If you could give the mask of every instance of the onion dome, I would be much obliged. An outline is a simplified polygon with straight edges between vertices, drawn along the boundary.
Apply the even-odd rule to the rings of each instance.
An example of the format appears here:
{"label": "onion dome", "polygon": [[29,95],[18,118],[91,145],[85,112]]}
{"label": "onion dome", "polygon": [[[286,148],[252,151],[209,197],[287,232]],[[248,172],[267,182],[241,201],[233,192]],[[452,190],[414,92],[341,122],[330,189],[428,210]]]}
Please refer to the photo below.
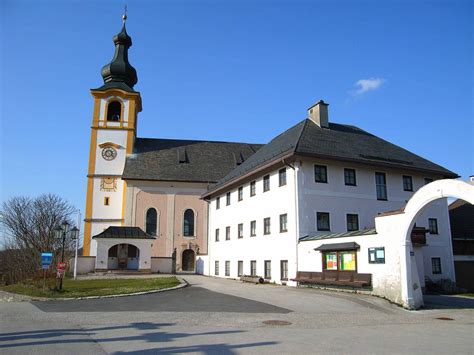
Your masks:
{"label": "onion dome", "polygon": [[104,86],[100,89],[115,88],[121,88],[127,91],[134,91],[133,87],[138,81],[136,70],[128,61],[128,49],[132,44],[132,38],[127,34],[125,24],[126,16],[124,15],[123,27],[119,33],[112,38],[115,45],[115,52],[111,62],[103,67],[101,72],[104,82]]}

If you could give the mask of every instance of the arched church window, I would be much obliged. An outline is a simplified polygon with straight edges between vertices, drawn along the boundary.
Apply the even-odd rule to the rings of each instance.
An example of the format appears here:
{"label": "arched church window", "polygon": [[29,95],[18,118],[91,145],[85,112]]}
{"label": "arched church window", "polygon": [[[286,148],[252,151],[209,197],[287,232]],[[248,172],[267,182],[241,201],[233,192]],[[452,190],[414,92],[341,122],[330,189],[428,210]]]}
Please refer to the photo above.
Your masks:
{"label": "arched church window", "polygon": [[121,117],[121,103],[117,101],[113,101],[108,104],[107,119],[107,121],[117,122],[120,121]]}
{"label": "arched church window", "polygon": [[187,209],[184,213],[183,233],[184,236],[194,236],[194,230],[195,220],[194,211],[191,209]]}
{"label": "arched church window", "polygon": [[149,208],[146,214],[146,233],[150,234],[151,235],[156,235],[157,231],[157,213],[156,209],[152,208]]}

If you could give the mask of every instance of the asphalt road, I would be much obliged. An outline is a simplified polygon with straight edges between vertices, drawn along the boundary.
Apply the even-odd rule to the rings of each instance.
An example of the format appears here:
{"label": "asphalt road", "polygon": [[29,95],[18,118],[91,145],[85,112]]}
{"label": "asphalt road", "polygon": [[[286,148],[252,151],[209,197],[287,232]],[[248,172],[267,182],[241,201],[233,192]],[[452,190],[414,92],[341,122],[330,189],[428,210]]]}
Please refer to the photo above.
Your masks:
{"label": "asphalt road", "polygon": [[448,299],[441,300],[442,305],[438,307],[436,298],[430,300],[430,309],[413,312],[406,311],[381,299],[370,296],[266,285],[248,285],[235,281],[193,276],[185,276],[192,286],[181,290],[149,295],[97,300],[31,302],[0,302],[0,354],[90,354],[111,353],[115,354],[198,353],[204,354],[271,353],[330,353],[373,354],[389,353],[474,354],[474,311],[471,300],[452,298],[452,303],[461,303],[451,307]]}

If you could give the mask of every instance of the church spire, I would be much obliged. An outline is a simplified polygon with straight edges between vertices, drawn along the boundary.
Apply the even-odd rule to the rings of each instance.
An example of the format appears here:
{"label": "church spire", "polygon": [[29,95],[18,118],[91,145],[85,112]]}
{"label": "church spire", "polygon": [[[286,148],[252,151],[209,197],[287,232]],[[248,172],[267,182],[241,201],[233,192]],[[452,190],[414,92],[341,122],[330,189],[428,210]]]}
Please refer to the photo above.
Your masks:
{"label": "church spire", "polygon": [[112,61],[103,67],[101,72],[104,82],[103,89],[116,87],[124,89],[127,91],[134,91],[133,86],[138,82],[136,70],[131,65],[128,60],[128,48],[132,46],[132,39],[127,33],[125,24],[127,17],[127,10],[125,6],[125,11],[122,17],[123,23],[121,31],[112,38],[115,45],[115,52]]}

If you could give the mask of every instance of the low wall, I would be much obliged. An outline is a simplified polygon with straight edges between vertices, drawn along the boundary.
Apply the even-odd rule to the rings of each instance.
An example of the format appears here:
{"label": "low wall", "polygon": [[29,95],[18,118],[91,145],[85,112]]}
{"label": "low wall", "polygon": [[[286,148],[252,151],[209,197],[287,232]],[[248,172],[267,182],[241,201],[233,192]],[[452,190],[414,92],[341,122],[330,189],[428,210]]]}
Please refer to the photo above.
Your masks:
{"label": "low wall", "polygon": [[172,258],[168,257],[151,257],[151,271],[154,273],[164,273],[171,274],[172,272]]}
{"label": "low wall", "polygon": [[[95,256],[78,256],[77,263],[77,274],[86,274],[92,272],[94,272],[95,268]],[[69,259],[69,271],[72,273],[74,270],[74,258]]]}

